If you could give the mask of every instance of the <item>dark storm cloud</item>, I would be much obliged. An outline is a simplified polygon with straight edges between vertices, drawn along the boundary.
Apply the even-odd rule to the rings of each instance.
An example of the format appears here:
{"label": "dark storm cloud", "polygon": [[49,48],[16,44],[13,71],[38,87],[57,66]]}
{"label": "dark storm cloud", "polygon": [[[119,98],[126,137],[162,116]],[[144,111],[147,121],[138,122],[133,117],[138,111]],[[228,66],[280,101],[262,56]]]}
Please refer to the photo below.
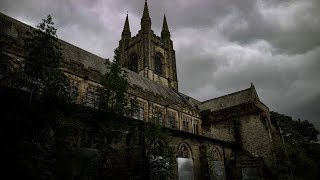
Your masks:
{"label": "dark storm cloud", "polygon": [[231,41],[237,41],[242,43],[246,43],[258,39],[263,39],[269,41],[279,52],[290,53],[303,53],[319,45],[320,43],[320,36],[317,35],[320,29],[320,15],[319,11],[320,5],[319,1],[313,0],[296,1],[293,0],[289,1],[258,1],[254,7],[254,8],[248,11],[242,11],[241,9],[237,9],[238,16],[234,18],[234,22],[243,22],[246,27],[241,29],[236,29],[236,31],[228,27],[224,29],[225,35],[229,37]]}
{"label": "dark storm cloud", "polygon": [[[315,0],[197,0],[148,0],[150,14],[152,21],[152,27],[156,34],[160,34],[162,26],[163,14],[166,14],[174,45],[176,51],[179,86],[181,91],[200,100],[205,100],[250,87],[250,81],[255,84],[261,100],[273,110],[317,123],[319,130],[320,102],[319,96],[320,88],[320,35],[320,1]],[[23,1],[1,0],[0,11],[11,16],[34,26],[46,15],[50,13],[53,17],[57,27],[59,37],[88,51],[106,58],[112,57],[114,49],[118,44],[127,10],[129,14],[130,26],[132,35],[136,34],[140,28],[140,20],[143,10],[144,0],[35,0]]]}

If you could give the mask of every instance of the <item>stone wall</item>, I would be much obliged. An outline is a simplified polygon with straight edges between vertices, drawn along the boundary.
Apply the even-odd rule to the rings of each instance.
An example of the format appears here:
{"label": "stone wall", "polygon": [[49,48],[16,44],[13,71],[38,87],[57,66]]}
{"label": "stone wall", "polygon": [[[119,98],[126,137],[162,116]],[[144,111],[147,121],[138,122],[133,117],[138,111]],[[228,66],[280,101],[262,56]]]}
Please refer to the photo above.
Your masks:
{"label": "stone wall", "polygon": [[267,125],[266,124],[267,121],[258,114],[247,116],[246,116],[238,118],[237,120],[239,124],[239,135],[241,147],[246,151],[250,153],[253,156],[258,158],[262,158],[266,164],[269,168],[274,167],[274,163],[273,159],[274,157],[272,147],[272,138]]}
{"label": "stone wall", "polygon": [[232,120],[224,120],[226,121],[222,121],[216,122],[210,125],[210,127],[203,127],[202,135],[212,138],[217,139],[223,140],[229,142],[235,142],[235,136],[234,124]]}

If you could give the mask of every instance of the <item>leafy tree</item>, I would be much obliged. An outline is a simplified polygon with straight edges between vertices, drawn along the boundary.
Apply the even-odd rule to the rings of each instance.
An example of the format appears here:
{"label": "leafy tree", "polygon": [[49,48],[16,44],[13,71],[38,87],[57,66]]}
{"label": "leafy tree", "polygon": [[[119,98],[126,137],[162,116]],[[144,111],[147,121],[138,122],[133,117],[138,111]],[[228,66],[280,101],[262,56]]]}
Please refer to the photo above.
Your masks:
{"label": "leafy tree", "polygon": [[[55,127],[59,114],[57,109],[52,106],[61,100],[65,101],[67,97],[69,85],[68,80],[60,68],[62,61],[62,55],[60,51],[60,46],[57,37],[52,18],[49,14],[46,19],[42,19],[42,22],[38,25],[36,30],[29,31],[24,41],[24,45],[27,53],[23,62],[21,69],[18,73],[18,88],[30,91],[32,100],[37,100],[36,103],[29,103],[35,109],[29,109],[28,114],[33,114],[32,118],[27,116],[22,118],[19,123],[17,123],[22,132],[31,132],[13,140],[13,146],[20,150],[17,154],[17,166],[28,179],[49,179],[53,176],[55,165],[55,148],[56,144],[55,133]],[[27,124],[32,126],[22,126],[23,123]],[[10,71],[11,69],[9,65],[6,69]]]}
{"label": "leafy tree", "polygon": [[98,88],[98,105],[99,109],[109,112],[112,112],[118,115],[125,115],[128,111],[128,99],[127,99],[125,94],[128,88],[128,83],[126,77],[127,76],[125,72],[121,67],[119,64],[119,51],[117,47],[114,51],[114,62],[109,62],[109,60],[106,60],[105,64],[107,68],[107,72],[106,72],[104,77],[101,81],[100,83],[103,87]]}
{"label": "leafy tree", "polygon": [[35,96],[40,98],[41,101],[51,101],[57,98],[66,98],[68,94],[67,91],[69,87],[68,80],[60,68],[62,60],[62,56],[59,42],[58,41],[56,33],[57,29],[53,26],[54,24],[50,15],[48,15],[46,19],[42,19],[42,22],[37,26],[37,30],[27,33],[27,36],[24,41],[27,51],[27,55],[25,58],[23,70],[21,76],[24,81],[21,87],[25,88],[31,92],[33,97]]}
{"label": "leafy tree", "polygon": [[[281,114],[275,112],[271,112],[271,120],[274,122],[278,122],[279,126],[282,131],[282,135],[285,143],[285,148],[287,151],[287,157],[289,160],[289,166],[292,171],[294,176],[298,179],[318,179],[320,176],[319,172],[320,164],[317,160],[319,157],[320,151],[320,147],[318,143],[316,143],[319,132],[314,126],[313,124],[305,120],[303,121],[299,120],[297,121],[292,119],[292,117]],[[285,163],[280,165],[285,166]]]}

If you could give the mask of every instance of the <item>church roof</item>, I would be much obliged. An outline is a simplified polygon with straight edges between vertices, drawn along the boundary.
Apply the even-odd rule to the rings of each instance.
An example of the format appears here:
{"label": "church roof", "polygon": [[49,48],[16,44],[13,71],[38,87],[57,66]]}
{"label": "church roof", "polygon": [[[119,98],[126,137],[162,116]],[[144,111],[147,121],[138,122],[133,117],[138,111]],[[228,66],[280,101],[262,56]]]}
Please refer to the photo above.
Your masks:
{"label": "church roof", "polygon": [[251,86],[251,87],[240,91],[229,94],[219,97],[202,102],[199,106],[200,110],[203,111],[208,110],[212,111],[216,111],[219,110],[238,105],[250,102],[260,101],[256,91],[252,83]]}
{"label": "church roof", "polygon": [[[185,95],[183,95],[175,89],[167,87],[149,79],[142,76],[134,72],[124,68],[128,75],[128,80],[131,85],[135,85],[141,87],[142,89],[172,100],[179,104],[187,106],[191,108],[195,108],[194,103]],[[60,42],[62,55],[64,60],[70,64],[74,63],[79,64],[84,66],[84,68],[92,69],[103,74],[107,71],[104,64],[105,59],[91,53],[73,45],[60,39],[59,40]],[[7,32],[17,31],[14,38],[16,39],[18,44],[22,45],[22,40],[25,36],[25,32],[35,30],[32,27],[10,17],[0,13],[0,21],[3,25],[0,29],[0,33],[11,35]]]}
{"label": "church roof", "polygon": [[125,68],[124,68],[127,73],[128,77],[128,81],[131,85],[135,85],[140,87],[144,90],[151,92],[155,94],[161,95],[162,97],[170,99],[182,105],[187,105],[187,106],[192,108],[196,108],[196,107],[193,103],[193,102],[188,99],[189,97],[183,94],[172,88],[170,88],[159,83],[151,80]]}

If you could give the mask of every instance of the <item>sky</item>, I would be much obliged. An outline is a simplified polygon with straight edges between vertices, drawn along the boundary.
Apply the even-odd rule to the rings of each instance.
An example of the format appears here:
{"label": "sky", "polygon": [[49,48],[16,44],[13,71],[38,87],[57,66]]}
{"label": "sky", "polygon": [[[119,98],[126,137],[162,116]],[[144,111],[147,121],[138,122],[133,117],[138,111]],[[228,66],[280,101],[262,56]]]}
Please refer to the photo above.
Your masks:
{"label": "sky", "polygon": [[[160,35],[164,13],[165,13],[176,53],[179,87],[180,91],[201,101],[210,99],[250,87],[250,83],[253,82],[261,101],[274,111],[312,122],[320,130],[320,4],[320,0],[148,0],[149,11],[152,22],[152,28],[156,34]],[[104,58],[112,58],[114,49],[118,46],[127,12],[128,12],[131,31],[132,36],[136,35],[140,27],[140,20],[143,12],[144,0],[0,0],[0,7],[1,12],[30,25],[35,26],[50,13],[53,18],[59,38]]]}

